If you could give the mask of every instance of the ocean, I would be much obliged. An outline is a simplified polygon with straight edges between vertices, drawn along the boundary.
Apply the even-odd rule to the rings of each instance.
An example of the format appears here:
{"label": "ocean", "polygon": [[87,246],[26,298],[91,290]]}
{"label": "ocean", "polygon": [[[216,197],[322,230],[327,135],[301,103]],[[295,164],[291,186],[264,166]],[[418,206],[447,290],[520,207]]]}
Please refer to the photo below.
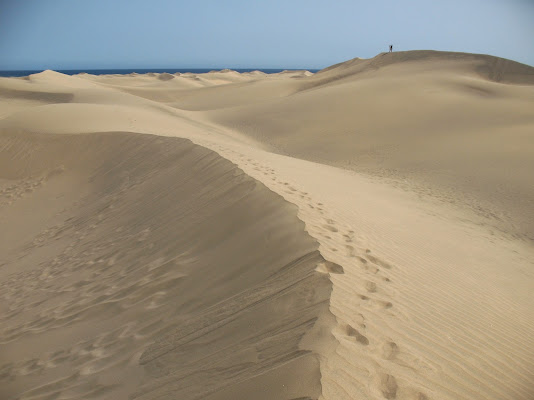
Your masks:
{"label": "ocean", "polygon": [[[175,69],[171,68],[165,68],[161,69],[156,68],[152,69],[86,69],[84,70],[80,69],[58,70],[56,71],[68,75],[73,75],[81,73],[86,73],[95,75],[118,74],[124,74],[137,73],[141,74],[150,73],[170,73],[172,74],[177,72],[182,73],[205,73],[222,69],[210,68],[179,68]],[[10,71],[6,70],[7,71],[0,71],[0,77],[20,77],[41,72],[44,70],[14,70]],[[260,71],[268,74],[282,72],[286,69],[275,69],[253,68],[248,68],[246,69],[240,68],[231,69],[241,73],[245,72]],[[317,69],[306,69],[311,72],[317,72]],[[288,70],[297,70],[295,69],[287,69]]]}

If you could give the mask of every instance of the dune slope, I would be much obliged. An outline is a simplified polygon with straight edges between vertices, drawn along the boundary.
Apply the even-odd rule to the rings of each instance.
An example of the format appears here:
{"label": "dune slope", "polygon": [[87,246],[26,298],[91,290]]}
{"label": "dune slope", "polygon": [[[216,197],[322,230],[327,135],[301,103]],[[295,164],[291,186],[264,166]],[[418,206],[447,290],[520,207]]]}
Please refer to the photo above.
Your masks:
{"label": "dune slope", "polygon": [[[531,173],[534,168],[534,68],[496,57],[436,52],[402,52],[380,55],[370,60],[353,60],[322,71],[300,82],[300,87],[293,95],[269,99],[260,104],[243,104],[230,109],[212,110],[206,114],[209,119],[245,134],[266,145],[275,152],[356,171],[391,180],[425,196],[431,196],[475,211],[493,228],[527,240],[534,240],[534,215],[531,211],[534,195]],[[497,75],[500,82],[522,83],[517,85],[494,82]]]}
{"label": "dune slope", "polygon": [[328,67],[318,72],[315,76],[313,86],[339,80],[349,76],[380,69],[395,64],[416,63],[420,65],[433,63],[433,69],[455,68],[459,70],[468,69],[486,79],[497,82],[520,84],[534,84],[534,67],[510,60],[488,55],[454,52],[444,52],[428,50],[416,50],[388,53],[382,53],[371,59],[363,59],[357,58]]}
{"label": "dune slope", "polygon": [[326,273],[315,270],[325,262],[317,250],[317,243],[303,231],[303,223],[296,218],[295,208],[213,152],[192,144],[188,140],[124,133],[81,135],[4,135],[0,138],[1,226],[10,228],[10,235],[1,242],[1,363],[2,398],[40,399],[57,398],[233,399],[239,396],[267,399],[316,398],[320,393],[319,354],[329,346],[329,295],[332,287]]}

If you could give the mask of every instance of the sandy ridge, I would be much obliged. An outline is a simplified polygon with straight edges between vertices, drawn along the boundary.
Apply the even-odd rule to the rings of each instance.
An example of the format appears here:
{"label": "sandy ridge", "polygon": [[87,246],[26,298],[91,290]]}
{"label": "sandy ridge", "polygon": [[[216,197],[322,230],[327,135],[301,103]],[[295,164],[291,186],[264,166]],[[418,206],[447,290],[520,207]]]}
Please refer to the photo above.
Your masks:
{"label": "sandy ridge", "polygon": [[[314,241],[302,231],[302,223],[293,217],[294,209],[212,152],[182,139],[120,133],[84,135],[2,135],[2,158],[10,163],[2,168],[13,183],[2,191],[3,209],[12,212],[38,207],[54,214],[40,223],[22,220],[11,243],[4,243],[3,302],[8,307],[3,319],[2,345],[5,354],[17,355],[19,360],[1,365],[4,396],[31,399],[55,396],[111,396],[118,398],[232,398],[237,393],[254,393],[258,384],[271,387],[259,398],[319,396],[320,390],[318,357],[331,346],[329,302],[331,287],[326,271],[314,271],[325,263]],[[65,200],[51,207],[40,203],[50,192]],[[234,235],[230,240],[221,240],[231,225]],[[20,238],[34,236],[32,241],[20,243]],[[57,379],[68,369],[70,378]],[[46,350],[34,345],[47,341]],[[39,254],[39,262],[33,266],[34,254]],[[71,192],[73,182],[77,182],[76,194]],[[5,224],[11,220],[3,214]]]}

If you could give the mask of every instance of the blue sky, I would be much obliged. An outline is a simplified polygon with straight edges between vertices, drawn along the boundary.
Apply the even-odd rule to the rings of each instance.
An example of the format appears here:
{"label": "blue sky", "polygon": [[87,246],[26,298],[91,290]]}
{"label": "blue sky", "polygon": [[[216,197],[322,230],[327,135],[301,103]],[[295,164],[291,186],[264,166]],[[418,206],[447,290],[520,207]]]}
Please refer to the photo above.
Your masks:
{"label": "blue sky", "polygon": [[0,70],[16,69],[175,68],[257,67],[262,68],[321,68],[356,57],[370,58],[383,51],[392,43],[395,50],[430,49],[491,54],[534,65],[534,0],[351,0],[268,0],[199,0],[195,1],[145,0],[0,0]]}

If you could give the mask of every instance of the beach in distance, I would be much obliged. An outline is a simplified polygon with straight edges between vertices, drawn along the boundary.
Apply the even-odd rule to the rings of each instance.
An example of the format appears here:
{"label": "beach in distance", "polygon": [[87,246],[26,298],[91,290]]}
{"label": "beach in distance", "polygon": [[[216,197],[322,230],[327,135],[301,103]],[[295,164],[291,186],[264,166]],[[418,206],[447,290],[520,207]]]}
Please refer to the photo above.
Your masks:
{"label": "beach in distance", "polygon": [[372,58],[356,58],[319,70],[250,69],[5,71],[0,78],[0,399],[41,400],[94,399],[175,400],[306,400],[394,399],[403,400],[530,400],[534,398],[534,67],[491,55],[422,50],[381,53]]}

